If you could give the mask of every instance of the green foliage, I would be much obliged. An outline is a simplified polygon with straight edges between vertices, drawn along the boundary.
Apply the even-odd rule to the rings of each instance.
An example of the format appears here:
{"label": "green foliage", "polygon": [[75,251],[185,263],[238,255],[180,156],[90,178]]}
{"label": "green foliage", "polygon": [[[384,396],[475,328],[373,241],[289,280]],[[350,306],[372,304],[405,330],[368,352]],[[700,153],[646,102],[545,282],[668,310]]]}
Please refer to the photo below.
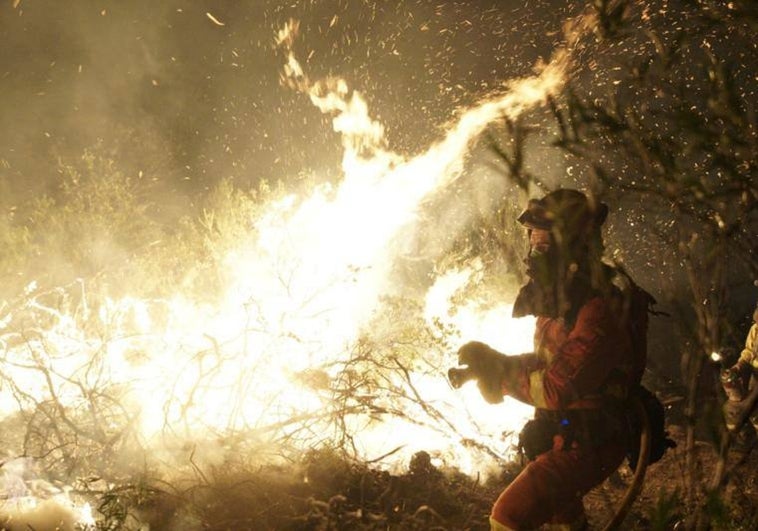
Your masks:
{"label": "green foliage", "polygon": [[136,255],[161,238],[161,227],[149,214],[151,203],[141,196],[142,189],[136,180],[120,172],[112,160],[102,158],[88,150],[80,159],[72,162],[60,161],[59,166],[60,179],[57,187],[45,195],[33,198],[27,203],[12,208],[0,224],[0,236],[6,247],[0,267],[0,277],[11,278],[14,282],[5,284],[4,291],[7,297],[32,280],[40,280],[46,285],[64,285],[77,278],[93,278],[106,272],[117,281],[126,277]]}
{"label": "green foliage", "polygon": [[53,195],[34,200],[26,223],[33,235],[32,250],[38,262],[30,264],[32,271],[44,271],[49,264],[60,269],[51,272],[52,280],[66,282],[77,274],[87,278],[111,269],[121,269],[139,251],[160,237],[160,232],[155,222],[148,217],[149,203],[141,200],[139,189],[133,179],[120,173],[112,161],[101,159],[88,151],[76,164],[60,162],[61,182]]}
{"label": "green foliage", "polygon": [[[497,294],[498,302],[502,302],[515,293],[522,282],[524,268],[523,264],[526,248],[526,231],[517,221],[523,202],[523,194],[516,185],[507,185],[506,190],[493,209],[470,199],[464,204],[469,217],[468,221],[458,233],[448,235],[449,240],[444,248],[445,252],[440,254],[431,266],[436,270],[444,272],[450,269],[469,267],[479,263],[481,275],[466,288],[478,288],[479,293],[466,292],[475,297],[486,292]],[[436,214],[423,222],[445,227],[446,210],[444,205],[434,204],[428,208],[436,210]],[[460,189],[449,192],[456,197],[465,195]],[[421,232],[434,232],[425,228],[422,224]]]}
{"label": "green foliage", "polygon": [[225,255],[242,241],[249,240],[254,223],[262,213],[262,206],[273,199],[275,193],[266,181],[261,181],[257,190],[246,192],[234,187],[233,183],[229,180],[221,180],[204,199],[204,207],[198,222],[203,236],[203,241],[214,259],[222,260]]}
{"label": "green foliage", "polygon": [[225,269],[225,261],[231,253],[246,248],[253,249],[257,235],[256,223],[264,213],[264,207],[274,201],[284,197],[284,190],[280,185],[272,186],[265,180],[260,181],[257,189],[246,191],[236,188],[230,180],[222,180],[202,199],[202,209],[196,220],[187,221],[190,236],[185,243],[188,252],[202,253],[194,267],[189,269],[183,285],[201,298],[204,292],[206,296],[221,293],[228,279]]}
{"label": "green foliage", "polygon": [[710,522],[718,528],[728,528],[730,520],[731,520],[728,507],[725,503],[718,491],[712,491],[707,493],[705,505],[705,511],[708,516]]}
{"label": "green foliage", "polygon": [[76,529],[82,531],[118,531],[136,529],[143,529],[146,524],[156,529],[167,529],[172,523],[179,524],[181,516],[177,514],[182,501],[180,497],[166,490],[164,485],[157,487],[159,483],[142,476],[135,475],[115,483],[106,483],[96,477],[90,477],[79,482],[80,492],[89,494],[92,499],[96,499],[97,503],[93,508],[98,517],[94,526],[79,525]]}
{"label": "green foliage", "polygon": [[222,181],[204,198],[200,211],[190,208],[183,212],[174,212],[163,207],[169,198],[152,183],[121,171],[114,159],[101,154],[96,146],[76,160],[59,161],[59,181],[55,188],[22,204],[4,203],[0,220],[0,242],[4,249],[0,262],[0,278],[6,279],[1,295],[11,297],[33,280],[44,286],[66,285],[78,278],[86,279],[91,289],[98,285],[109,296],[133,295],[158,296],[181,292],[201,298],[215,296],[222,284],[220,265],[228,252],[254,235],[253,224],[264,204],[280,192],[262,181],[258,189],[248,193],[234,188],[229,181]]}
{"label": "green foliage", "polygon": [[5,282],[18,283],[23,282],[24,272],[24,265],[30,245],[30,233],[28,228],[24,226],[18,226],[15,221],[16,210],[14,207],[12,210],[6,211],[0,219],[0,244],[4,250],[0,257],[0,269],[3,273],[1,278],[5,278]]}
{"label": "green foliage", "polygon": [[[746,64],[740,64],[737,54],[741,46],[749,46],[752,35],[739,15],[740,6],[734,6],[733,19],[716,21],[711,16],[720,10],[692,6],[677,14],[688,19],[686,26],[673,31],[664,26],[665,22],[654,19],[646,23],[628,19],[624,46],[599,45],[612,59],[622,65],[619,75],[594,80],[600,86],[588,91],[579,83],[571,84],[561,100],[554,102],[554,111],[560,134],[555,144],[583,160],[594,174],[598,190],[606,194],[635,194],[665,210],[667,206],[680,224],[667,231],[667,241],[677,244],[693,230],[711,241],[722,240],[733,257],[748,266],[755,277],[758,267],[752,241],[758,219],[758,190],[755,185],[758,171],[753,154],[758,146],[755,131],[756,124],[749,95],[756,90]],[[643,26],[635,32],[631,24]],[[632,55],[629,48],[641,51]]]}
{"label": "green foliage", "polygon": [[680,512],[681,506],[681,497],[679,491],[675,489],[672,491],[663,491],[659,493],[658,498],[649,517],[650,529],[654,531],[665,531],[672,528],[681,516]]}

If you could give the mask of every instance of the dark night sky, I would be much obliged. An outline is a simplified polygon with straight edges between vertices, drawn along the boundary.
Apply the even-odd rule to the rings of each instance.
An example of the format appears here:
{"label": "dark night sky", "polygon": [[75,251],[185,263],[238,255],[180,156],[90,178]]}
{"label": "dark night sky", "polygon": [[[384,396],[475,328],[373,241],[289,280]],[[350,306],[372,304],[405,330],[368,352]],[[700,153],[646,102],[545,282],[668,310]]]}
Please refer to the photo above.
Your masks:
{"label": "dark night sky", "polygon": [[[302,95],[280,85],[281,55],[273,47],[274,34],[290,17],[301,21],[301,34],[296,49],[312,79],[327,75],[343,77],[367,98],[373,115],[386,124],[391,148],[404,153],[417,152],[438,136],[457,108],[468,105],[512,76],[528,74],[538,57],[547,57],[560,37],[560,23],[572,9],[544,1],[392,1],[337,0],[284,2],[278,0],[230,1],[32,1],[22,0],[15,10],[9,0],[0,6],[0,157],[10,190],[38,192],[54,183],[57,159],[79,157],[85,148],[96,146],[112,151],[122,169],[142,173],[179,195],[199,193],[220,178],[231,177],[239,186],[252,186],[259,178],[289,179],[310,171],[331,175],[339,168],[340,143],[328,120]],[[205,14],[210,12],[223,26],[218,25]]]}

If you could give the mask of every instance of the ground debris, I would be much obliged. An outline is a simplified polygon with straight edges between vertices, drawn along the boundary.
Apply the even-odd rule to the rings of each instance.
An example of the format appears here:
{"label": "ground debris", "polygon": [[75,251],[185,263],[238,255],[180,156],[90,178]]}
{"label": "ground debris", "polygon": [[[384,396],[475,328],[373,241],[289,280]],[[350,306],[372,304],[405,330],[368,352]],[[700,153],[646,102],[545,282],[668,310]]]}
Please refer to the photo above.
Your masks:
{"label": "ground debris", "polygon": [[300,462],[285,467],[277,466],[258,467],[254,470],[231,469],[219,470],[209,478],[208,485],[192,489],[186,497],[186,508],[176,514],[191,513],[199,528],[210,530],[243,529],[314,530],[385,530],[389,528],[396,530],[489,530],[488,516],[491,505],[501,487],[499,481],[485,484],[454,470],[440,470],[432,464],[428,452],[418,452],[403,473],[392,473],[350,460],[331,450],[318,450],[307,453]]}

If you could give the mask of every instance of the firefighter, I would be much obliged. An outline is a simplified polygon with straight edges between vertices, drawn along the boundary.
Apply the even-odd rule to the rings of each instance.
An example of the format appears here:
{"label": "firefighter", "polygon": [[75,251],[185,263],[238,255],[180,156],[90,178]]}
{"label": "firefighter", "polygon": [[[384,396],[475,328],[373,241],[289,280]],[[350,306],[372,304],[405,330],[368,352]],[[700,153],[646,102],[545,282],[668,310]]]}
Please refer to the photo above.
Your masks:
{"label": "firefighter", "polygon": [[520,444],[530,461],[496,500],[490,516],[491,529],[495,531],[531,529],[550,523],[552,529],[585,529],[587,522],[581,498],[591,489],[606,479],[622,463],[628,448],[628,426],[625,420],[626,399],[633,386],[639,385],[645,362],[645,337],[635,337],[629,303],[618,283],[616,271],[601,261],[603,250],[601,227],[607,216],[607,207],[576,190],[559,189],[531,202],[517,220],[528,230],[530,249],[526,260],[528,281],[521,289],[514,305],[514,316],[533,315],[537,317],[533,352],[516,356],[505,356],[480,342],[469,342],[459,349],[459,364],[468,366],[487,402],[496,403],[508,395],[535,407],[535,415],[521,433]]}
{"label": "firefighter", "polygon": [[[735,364],[721,374],[721,380],[728,399],[725,405],[724,410],[727,427],[731,430],[738,430],[741,426],[736,426],[736,420],[740,415],[751,404],[746,404],[746,381],[749,380],[747,387],[751,391],[758,383],[758,305],[752,315],[753,322],[745,341],[745,346]],[[758,408],[754,407],[749,417],[754,429],[758,431]]]}

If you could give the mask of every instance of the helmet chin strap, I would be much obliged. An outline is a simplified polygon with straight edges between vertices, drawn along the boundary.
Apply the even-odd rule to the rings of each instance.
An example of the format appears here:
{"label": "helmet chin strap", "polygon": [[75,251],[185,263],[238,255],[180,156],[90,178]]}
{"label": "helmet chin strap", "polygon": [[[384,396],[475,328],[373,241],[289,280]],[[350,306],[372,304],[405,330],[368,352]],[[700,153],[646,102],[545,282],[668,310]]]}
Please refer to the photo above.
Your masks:
{"label": "helmet chin strap", "polygon": [[512,313],[513,317],[521,317],[529,315],[555,318],[559,317],[558,307],[555,297],[554,290],[549,289],[545,289],[531,278],[525,285],[521,287],[514,303]]}
{"label": "helmet chin strap", "polygon": [[564,253],[560,253],[556,246],[551,247],[541,251],[531,248],[529,254],[525,260],[529,280],[520,290],[514,303],[513,312],[514,317],[530,315],[554,318],[567,317],[570,322],[572,312],[577,310],[593,291],[590,267],[586,259],[576,260]]}

